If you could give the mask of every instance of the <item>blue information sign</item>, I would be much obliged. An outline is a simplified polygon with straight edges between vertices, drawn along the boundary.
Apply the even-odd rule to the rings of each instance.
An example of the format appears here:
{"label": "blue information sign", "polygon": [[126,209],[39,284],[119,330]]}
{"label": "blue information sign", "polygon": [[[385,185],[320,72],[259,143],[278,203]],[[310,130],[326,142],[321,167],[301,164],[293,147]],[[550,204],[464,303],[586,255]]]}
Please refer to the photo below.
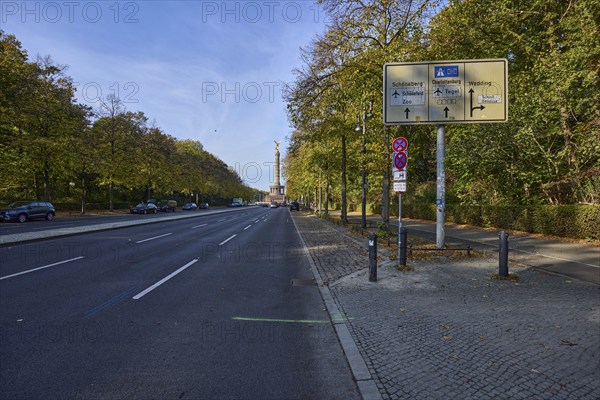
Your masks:
{"label": "blue information sign", "polygon": [[440,78],[445,77],[443,78],[452,77],[458,77],[459,75],[459,69],[458,65],[452,65],[450,66],[438,66],[434,67],[434,75],[436,78]]}

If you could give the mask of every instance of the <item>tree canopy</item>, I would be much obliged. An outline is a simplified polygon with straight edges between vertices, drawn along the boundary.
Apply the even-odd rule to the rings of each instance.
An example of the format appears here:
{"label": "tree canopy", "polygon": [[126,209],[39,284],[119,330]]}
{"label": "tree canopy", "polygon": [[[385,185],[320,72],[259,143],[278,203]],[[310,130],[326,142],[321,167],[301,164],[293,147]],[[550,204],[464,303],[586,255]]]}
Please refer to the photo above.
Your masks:
{"label": "tree canopy", "polygon": [[[406,136],[410,141],[408,172],[410,193],[423,195],[433,202],[432,184],[435,180],[435,126],[384,127],[381,119],[383,65],[388,62],[505,58],[509,61],[509,122],[500,124],[448,125],[447,130],[447,200],[467,204],[571,204],[600,202],[600,49],[599,42],[600,0],[463,0],[447,1],[407,0],[320,0],[332,20],[325,33],[317,37],[303,49],[303,66],[296,71],[296,79],[287,89],[289,120],[294,128],[286,161],[289,191],[292,196],[307,196],[317,187],[324,187],[323,176],[327,176],[332,200],[337,203],[357,203],[360,185],[356,163],[365,158],[370,186],[369,201],[385,205],[390,196],[388,183],[391,166],[389,146],[394,136]],[[373,100],[373,118],[366,121],[367,154],[361,154],[362,133],[354,131],[369,100]],[[344,165],[342,146],[347,147],[348,169]],[[382,182],[382,191],[373,190]]]}
{"label": "tree canopy", "polygon": [[182,200],[194,198],[223,202],[234,197],[254,199],[257,191],[245,185],[237,173],[218,158],[204,149],[201,143],[189,140],[178,140],[154,124],[149,125],[147,116],[141,111],[127,111],[121,100],[111,94],[102,100],[98,111],[77,103],[72,79],[66,73],[66,67],[56,64],[49,56],[31,61],[15,36],[6,34],[0,30],[0,140],[0,199],[7,201],[18,199],[39,199],[63,202],[82,202],[84,210],[86,202],[105,203],[112,209],[116,201],[127,202],[158,196],[176,197]]}

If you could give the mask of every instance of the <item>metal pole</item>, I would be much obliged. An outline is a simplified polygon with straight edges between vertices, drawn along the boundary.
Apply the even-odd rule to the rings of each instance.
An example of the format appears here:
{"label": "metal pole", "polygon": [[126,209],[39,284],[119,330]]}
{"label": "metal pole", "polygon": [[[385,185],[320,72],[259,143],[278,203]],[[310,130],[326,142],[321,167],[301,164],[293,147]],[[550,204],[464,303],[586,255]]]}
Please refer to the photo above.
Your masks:
{"label": "metal pole", "polygon": [[500,239],[499,254],[499,275],[505,277],[509,276],[508,267],[508,255],[509,251],[508,242],[508,235],[507,231],[502,230],[499,235]]}
{"label": "metal pole", "polygon": [[436,246],[439,250],[445,246],[445,234],[444,230],[445,212],[445,125],[438,125],[437,132],[437,169],[436,214]]}
{"label": "metal pole", "polygon": [[401,254],[401,249],[403,244],[402,241],[402,237],[401,233],[402,229],[402,194],[400,191],[398,194],[398,204],[399,202],[398,211],[398,242],[397,259],[400,266]]}
{"label": "metal pole", "polygon": [[369,243],[369,282],[377,282],[377,235],[371,232],[368,237]]}
{"label": "metal pole", "polygon": [[366,123],[365,116],[363,113],[362,126],[362,176],[361,209],[361,226],[364,230],[366,227],[366,173],[365,166],[366,144]]}
{"label": "metal pole", "polygon": [[399,248],[400,252],[399,253],[399,265],[404,266],[406,266],[407,244],[407,232],[406,228],[403,227],[401,230],[400,234],[399,234],[401,238],[401,245]]}

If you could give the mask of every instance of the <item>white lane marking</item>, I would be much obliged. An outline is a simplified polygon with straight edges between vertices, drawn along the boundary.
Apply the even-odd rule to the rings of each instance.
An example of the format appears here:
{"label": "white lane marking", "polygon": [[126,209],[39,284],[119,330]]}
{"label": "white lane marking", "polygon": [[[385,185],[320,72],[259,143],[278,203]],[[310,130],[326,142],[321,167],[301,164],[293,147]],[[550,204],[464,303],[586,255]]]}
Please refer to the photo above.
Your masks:
{"label": "white lane marking", "polygon": [[154,237],[153,237],[146,239],[138,241],[136,241],[136,245],[137,244],[153,240],[167,236],[171,235],[173,233],[168,233],[166,234],[161,235]]}
{"label": "white lane marking", "polygon": [[221,222],[226,220],[229,218],[225,218],[223,219],[217,220],[217,222]]}
{"label": "white lane marking", "polygon": [[2,280],[10,278],[29,273],[43,269],[52,267],[58,265],[74,261],[85,258],[83,257],[85,256],[80,256],[78,257],[58,262],[43,266],[28,270],[13,274],[1,277],[0,276],[0,280]]}
{"label": "white lane marking", "polygon": [[193,229],[201,227],[208,225],[209,224],[204,223],[206,224],[197,225],[192,227],[191,229]]}
{"label": "white lane marking", "polygon": [[134,298],[133,299],[137,300],[164,283],[198,261],[198,259],[193,259],[193,260],[189,262],[185,265],[167,276],[141,292],[132,297]]}
{"label": "white lane marking", "polygon": [[246,230],[250,228],[252,226],[250,225],[246,226],[243,230]]}
{"label": "white lane marking", "polygon": [[221,246],[225,244],[232,239],[238,235],[235,234],[231,236],[222,242],[218,244],[220,245],[218,246]]}
{"label": "white lane marking", "polygon": [[254,223],[258,223],[261,221],[259,220],[255,220]]}

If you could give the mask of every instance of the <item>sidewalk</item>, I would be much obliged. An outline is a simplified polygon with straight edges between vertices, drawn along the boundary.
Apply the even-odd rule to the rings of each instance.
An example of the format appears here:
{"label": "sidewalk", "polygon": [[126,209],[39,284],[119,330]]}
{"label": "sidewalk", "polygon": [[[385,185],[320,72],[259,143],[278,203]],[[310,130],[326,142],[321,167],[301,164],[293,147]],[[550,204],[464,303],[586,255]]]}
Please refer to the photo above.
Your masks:
{"label": "sidewalk", "polygon": [[511,263],[510,272],[519,275],[519,282],[491,280],[490,276],[498,272],[498,263],[496,258],[447,259],[441,258],[425,261],[407,261],[416,270],[412,272],[399,272],[389,263],[380,264],[377,283],[368,282],[368,261],[365,249],[339,232],[339,228],[306,214],[292,214],[324,285],[321,290],[331,294],[345,321],[354,343],[368,369],[368,377],[354,377],[359,381],[373,381],[382,399],[600,399],[600,287],[591,283],[544,273]]}
{"label": "sidewalk", "polygon": [[[570,241],[547,238],[521,232],[509,235],[510,260],[529,266],[598,284],[600,285],[600,246],[592,244],[583,244]],[[497,252],[499,241],[498,233],[501,229],[484,229],[476,227],[446,223],[444,228],[445,232],[445,243],[464,246],[469,244],[478,248],[491,250]],[[407,229],[409,243],[412,237],[418,236],[436,242],[436,223],[432,221],[409,219],[403,219],[403,226]],[[366,218],[375,226],[381,220],[380,215],[372,214]],[[349,219],[356,223],[360,223],[360,213],[351,213]],[[398,223],[397,219],[390,219],[390,225],[397,231]],[[333,211],[331,215],[339,215],[339,211]]]}

